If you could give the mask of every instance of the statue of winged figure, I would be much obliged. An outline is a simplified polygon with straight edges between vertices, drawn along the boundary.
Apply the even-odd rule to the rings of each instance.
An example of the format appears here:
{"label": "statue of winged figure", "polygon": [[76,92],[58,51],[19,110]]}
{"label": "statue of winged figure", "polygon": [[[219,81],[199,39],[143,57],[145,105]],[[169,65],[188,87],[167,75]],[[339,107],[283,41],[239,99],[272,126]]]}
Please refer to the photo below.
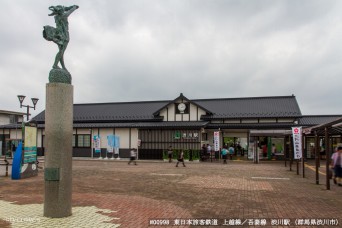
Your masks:
{"label": "statue of winged figure", "polygon": [[50,16],[54,16],[55,22],[56,24],[56,28],[55,28],[51,26],[44,26],[43,35],[44,38],[49,41],[52,41],[58,45],[59,52],[57,54],[55,58],[55,61],[53,65],[53,69],[60,69],[60,67],[58,67],[58,63],[60,63],[63,69],[67,71],[68,71],[65,66],[64,59],[64,53],[66,49],[70,39],[69,35],[68,16],[77,9],[80,7],[76,5],[75,5],[68,7],[58,5],[56,6],[50,6],[49,9],[53,12],[48,15]]}

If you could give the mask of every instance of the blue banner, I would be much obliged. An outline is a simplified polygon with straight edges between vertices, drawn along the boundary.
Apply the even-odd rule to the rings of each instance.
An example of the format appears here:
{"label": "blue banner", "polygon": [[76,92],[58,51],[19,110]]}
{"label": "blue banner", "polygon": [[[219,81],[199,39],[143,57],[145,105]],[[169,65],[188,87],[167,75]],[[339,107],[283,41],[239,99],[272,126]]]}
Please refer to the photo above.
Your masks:
{"label": "blue banner", "polygon": [[115,135],[108,135],[107,138],[108,142],[108,146],[111,147],[115,147]]}
{"label": "blue banner", "polygon": [[22,143],[21,141],[15,151],[12,166],[12,178],[13,180],[17,180],[21,178],[21,171],[22,153]]}

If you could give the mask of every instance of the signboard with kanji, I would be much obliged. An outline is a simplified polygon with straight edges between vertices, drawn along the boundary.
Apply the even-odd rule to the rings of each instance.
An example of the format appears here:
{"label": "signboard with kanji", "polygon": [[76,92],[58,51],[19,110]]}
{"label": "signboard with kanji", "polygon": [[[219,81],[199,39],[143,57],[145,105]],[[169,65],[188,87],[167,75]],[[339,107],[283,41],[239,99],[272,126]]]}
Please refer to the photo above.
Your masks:
{"label": "signboard with kanji", "polygon": [[220,133],[219,131],[215,131],[214,134],[214,151],[219,151],[220,149]]}
{"label": "signboard with kanji", "polygon": [[294,159],[301,159],[302,157],[302,127],[292,127],[293,142],[294,150]]}

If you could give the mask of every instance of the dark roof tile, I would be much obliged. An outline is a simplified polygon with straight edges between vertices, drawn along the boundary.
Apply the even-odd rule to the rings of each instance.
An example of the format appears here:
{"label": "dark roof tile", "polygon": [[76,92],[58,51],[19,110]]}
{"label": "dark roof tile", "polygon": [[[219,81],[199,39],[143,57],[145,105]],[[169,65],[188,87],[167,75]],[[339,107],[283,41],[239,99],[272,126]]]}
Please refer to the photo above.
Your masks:
{"label": "dark roof tile", "polygon": [[[192,100],[193,103],[198,105],[209,111],[213,114],[205,117],[209,119],[221,118],[254,118],[277,117],[297,117],[301,116],[301,112],[297,103],[295,96],[282,96],[280,97],[263,97],[241,98],[209,99],[202,99]],[[79,122],[106,121],[153,121],[157,118],[153,115],[172,101],[146,101],[144,102],[98,103],[92,104],[74,104],[74,121]],[[33,119],[39,122],[44,122],[45,111],[43,111],[35,117]]]}
{"label": "dark roof tile", "polygon": [[327,123],[331,122],[340,118],[342,118],[342,115],[304,115],[306,116],[302,116],[299,120],[299,125],[304,126],[313,126]]}

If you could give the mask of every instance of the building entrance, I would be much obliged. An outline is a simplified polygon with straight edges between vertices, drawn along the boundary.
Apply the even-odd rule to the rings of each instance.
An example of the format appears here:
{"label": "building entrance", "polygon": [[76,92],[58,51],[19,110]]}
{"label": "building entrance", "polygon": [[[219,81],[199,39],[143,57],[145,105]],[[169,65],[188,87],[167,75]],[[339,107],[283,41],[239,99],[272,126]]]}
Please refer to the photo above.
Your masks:
{"label": "building entrance", "polygon": [[236,137],[232,136],[234,137],[223,137],[223,146],[227,148],[229,152],[229,159],[235,159],[239,160],[241,159],[243,160],[247,158],[247,137]]}

